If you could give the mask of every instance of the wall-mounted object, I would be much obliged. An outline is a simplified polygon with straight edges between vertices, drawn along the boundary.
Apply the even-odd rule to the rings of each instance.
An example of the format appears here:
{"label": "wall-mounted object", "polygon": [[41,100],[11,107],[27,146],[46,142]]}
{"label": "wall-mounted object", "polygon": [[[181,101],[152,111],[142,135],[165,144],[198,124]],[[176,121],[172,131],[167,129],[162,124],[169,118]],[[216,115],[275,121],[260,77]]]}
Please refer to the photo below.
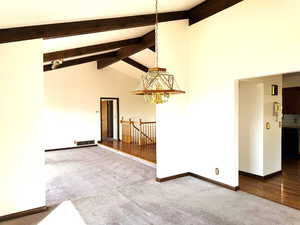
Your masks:
{"label": "wall-mounted object", "polygon": [[266,124],[266,128],[268,131],[271,127],[270,122],[267,122]]}
{"label": "wall-mounted object", "polygon": [[219,175],[219,168],[215,168],[215,174],[218,175]]}
{"label": "wall-mounted object", "polygon": [[271,94],[273,96],[277,96],[278,94],[278,85],[272,85]]}
{"label": "wall-mounted object", "polygon": [[276,123],[278,121],[279,113],[281,113],[281,106],[279,102],[273,102],[273,115],[276,119]]}
{"label": "wall-mounted object", "polygon": [[53,70],[57,68],[62,64],[64,60],[62,59],[55,59],[57,60],[53,60],[52,63],[51,69]]}

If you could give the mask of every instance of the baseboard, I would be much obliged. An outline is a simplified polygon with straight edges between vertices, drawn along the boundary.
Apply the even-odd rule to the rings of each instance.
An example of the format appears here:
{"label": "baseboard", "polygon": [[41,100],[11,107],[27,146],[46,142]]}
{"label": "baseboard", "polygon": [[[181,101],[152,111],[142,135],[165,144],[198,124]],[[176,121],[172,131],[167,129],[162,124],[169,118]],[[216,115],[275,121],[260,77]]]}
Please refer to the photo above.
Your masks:
{"label": "baseboard", "polygon": [[278,171],[271,174],[267,175],[262,178],[267,179],[268,179],[278,175],[281,175],[282,174],[282,170],[280,171]]}
{"label": "baseboard", "polygon": [[195,178],[203,180],[214,184],[230,190],[235,191],[239,190],[239,186],[231,186],[221,182],[217,181],[201,176],[197,174],[191,173],[189,173],[189,175]]}
{"label": "baseboard", "polygon": [[43,212],[47,210],[47,206],[43,206],[41,207],[40,207],[28,210],[15,213],[3,216],[0,216],[0,222],[2,222],[8,220],[15,219],[17,218],[31,215]]}
{"label": "baseboard", "polygon": [[241,175],[250,177],[261,180],[265,180],[281,174],[282,174],[282,171],[278,171],[268,175],[264,176],[262,176],[254,174],[248,173],[243,171],[239,171],[240,176]]}
{"label": "baseboard", "polygon": [[156,178],[156,181],[159,182],[164,182],[179,178],[187,176],[189,176],[189,173],[184,173],[180,174],[167,177],[161,178]]}
{"label": "baseboard", "polygon": [[204,177],[201,176],[190,172],[186,172],[188,173],[184,173],[167,177],[163,178],[156,178],[156,181],[159,182],[164,182],[179,178],[187,176],[191,176],[195,178],[203,180],[207,182],[209,182],[222,187],[225,188],[235,191],[239,190],[239,186],[234,187],[214,180]]}
{"label": "baseboard", "polygon": [[97,144],[93,144],[93,145],[82,146],[68,147],[64,148],[50,149],[45,150],[45,152],[55,151],[68,150],[73,149],[86,148],[99,146]]}
{"label": "baseboard", "polygon": [[[112,139],[109,141],[119,141],[120,143],[121,139]],[[98,140],[97,142],[98,144],[102,144],[102,140]]]}

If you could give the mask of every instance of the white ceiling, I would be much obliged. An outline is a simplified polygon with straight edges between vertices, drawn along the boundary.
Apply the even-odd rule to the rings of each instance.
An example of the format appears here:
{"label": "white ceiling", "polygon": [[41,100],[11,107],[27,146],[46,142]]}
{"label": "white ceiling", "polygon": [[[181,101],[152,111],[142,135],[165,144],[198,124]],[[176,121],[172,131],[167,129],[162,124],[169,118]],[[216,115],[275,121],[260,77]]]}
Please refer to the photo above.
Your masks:
{"label": "white ceiling", "polygon": [[92,45],[103,43],[111,42],[121,40],[133,38],[140,37],[149,32],[154,30],[154,26],[148,26],[144,27],[134,28],[118,30],[90,34],[80,35],[68,37],[44,40],[44,52],[48,52],[61,50]]}
{"label": "white ceiling", "polygon": [[144,74],[144,72],[130,65],[123,61],[118,61],[118,62],[111,65],[109,66],[111,67],[118,71],[121,71],[119,72],[124,73],[130,77],[136,79],[140,79],[142,74]]}
{"label": "white ceiling", "polygon": [[148,49],[143,50],[129,57],[132,59],[140,63],[149,68],[154,67],[155,65],[155,54],[152,50]]}
{"label": "white ceiling", "polygon": [[[0,28],[23,26],[62,22],[79,21],[83,20],[109,18],[147,14],[155,12],[155,0],[53,0],[45,2],[44,0],[10,0],[0,7]],[[138,37],[139,37],[154,29],[154,26],[143,27],[119,30],[90,34],[61,38],[44,40],[44,52],[49,52],[92,45]],[[188,10],[206,0],[159,0],[159,12],[166,12]],[[148,67],[154,67],[154,58],[155,54],[150,50],[147,49],[130,57]],[[128,73],[133,76],[138,77],[142,72],[124,62],[118,62],[111,66],[122,71],[128,70]]]}
{"label": "white ceiling", "polygon": [[[115,17],[136,15],[152,13],[155,11],[155,0],[53,0],[49,1],[41,0],[9,0],[0,6],[0,19],[1,23],[0,28],[48,23],[65,22],[92,19],[97,19]],[[159,12],[165,12],[187,10],[204,1],[205,0],[159,0]]]}

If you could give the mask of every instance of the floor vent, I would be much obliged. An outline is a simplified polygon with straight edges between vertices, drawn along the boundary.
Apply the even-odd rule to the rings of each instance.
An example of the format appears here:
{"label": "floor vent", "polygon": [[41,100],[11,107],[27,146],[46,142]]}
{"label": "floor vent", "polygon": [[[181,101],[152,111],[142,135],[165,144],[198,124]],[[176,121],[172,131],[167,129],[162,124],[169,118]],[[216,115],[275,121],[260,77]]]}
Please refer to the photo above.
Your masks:
{"label": "floor vent", "polygon": [[76,141],[76,145],[78,146],[91,145],[95,144],[95,140],[88,140],[86,141]]}

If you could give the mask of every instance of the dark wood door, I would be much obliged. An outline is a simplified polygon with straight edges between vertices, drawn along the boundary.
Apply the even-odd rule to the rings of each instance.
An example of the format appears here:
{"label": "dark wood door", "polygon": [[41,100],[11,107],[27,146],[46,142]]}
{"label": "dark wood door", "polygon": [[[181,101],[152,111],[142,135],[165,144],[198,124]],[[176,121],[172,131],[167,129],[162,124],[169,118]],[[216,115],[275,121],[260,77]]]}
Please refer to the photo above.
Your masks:
{"label": "dark wood door", "polygon": [[286,114],[300,114],[300,87],[295,87],[291,88],[283,88],[283,113]]}
{"label": "dark wood door", "polygon": [[108,101],[107,104],[107,121],[108,125],[107,123],[108,130],[107,128],[108,136],[109,138],[113,138],[114,130],[114,120],[113,113],[114,115],[113,108],[113,101]]}
{"label": "dark wood door", "polygon": [[108,106],[107,101],[102,101],[101,104],[101,131],[102,137],[103,139],[108,138]]}

